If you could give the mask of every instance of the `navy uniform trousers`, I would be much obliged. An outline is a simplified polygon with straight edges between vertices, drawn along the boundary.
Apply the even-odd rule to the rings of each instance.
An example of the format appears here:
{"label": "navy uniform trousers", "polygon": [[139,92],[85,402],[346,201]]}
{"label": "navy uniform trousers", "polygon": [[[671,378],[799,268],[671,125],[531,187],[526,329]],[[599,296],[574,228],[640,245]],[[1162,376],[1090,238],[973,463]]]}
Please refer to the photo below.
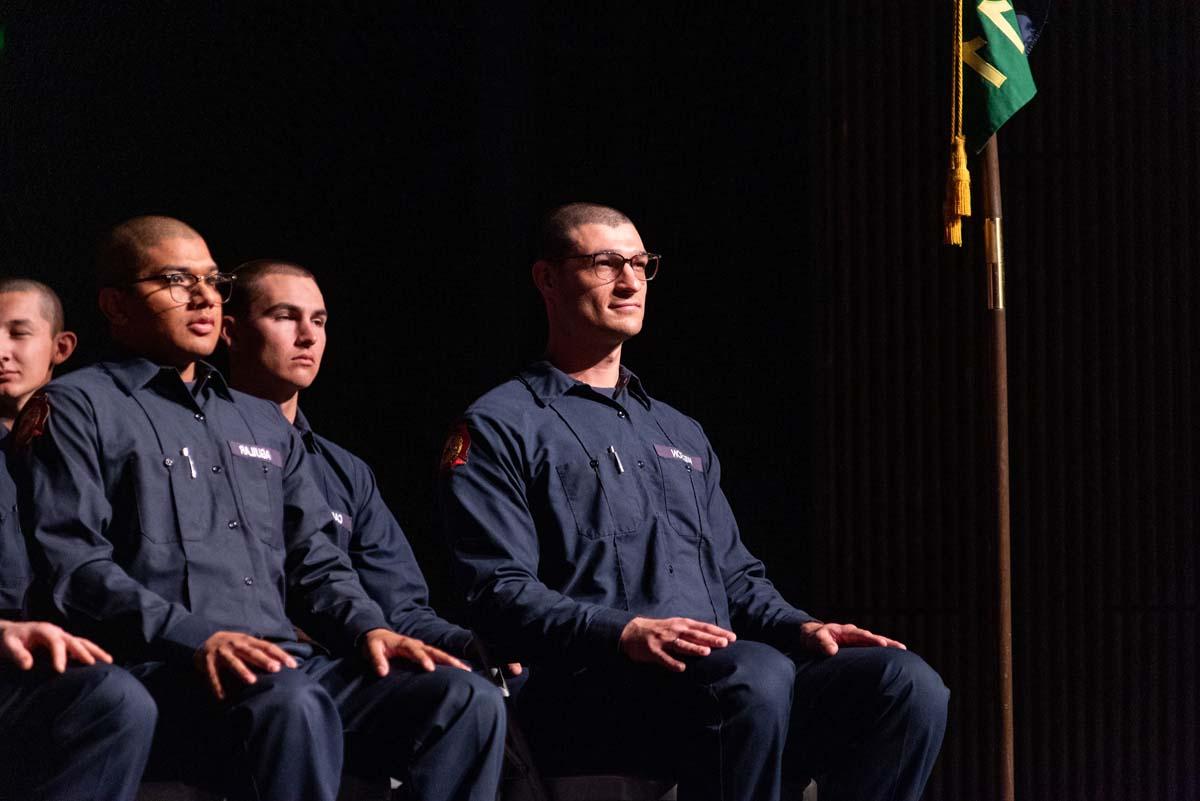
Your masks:
{"label": "navy uniform trousers", "polygon": [[255,685],[245,685],[232,676],[225,679],[226,701],[217,703],[201,676],[164,663],[146,663],[130,667],[159,703],[160,724],[150,771],[154,778],[182,779],[239,798],[279,801],[335,799],[344,765],[347,771],[368,778],[398,777],[407,796],[422,801],[495,801],[503,754],[505,712],[500,691],[483,677],[442,665],[431,674],[403,660],[392,660],[389,676],[378,678],[362,660],[314,655],[304,646],[283,644],[300,661],[300,668],[259,674]]}
{"label": "navy uniform trousers", "polygon": [[881,799],[900,801],[918,798],[939,751],[943,737],[949,692],[935,671],[912,652],[881,648],[845,648],[833,657],[790,656],[759,642],[739,641],[706,657],[693,659],[680,675],[655,666],[629,664],[574,673],[535,669],[519,700],[519,714],[530,732],[539,768],[548,775],[625,772],[677,780],[680,800],[709,799],[771,801],[779,798],[784,782],[802,787],[810,777],[817,780],[821,801]]}
{"label": "navy uniform trousers", "polygon": [[0,667],[0,799],[10,801],[120,801],[133,800],[150,752],[156,712],[153,700],[142,685],[125,670],[104,664],[93,666],[71,666],[62,676],[41,668],[23,672],[11,666]]}

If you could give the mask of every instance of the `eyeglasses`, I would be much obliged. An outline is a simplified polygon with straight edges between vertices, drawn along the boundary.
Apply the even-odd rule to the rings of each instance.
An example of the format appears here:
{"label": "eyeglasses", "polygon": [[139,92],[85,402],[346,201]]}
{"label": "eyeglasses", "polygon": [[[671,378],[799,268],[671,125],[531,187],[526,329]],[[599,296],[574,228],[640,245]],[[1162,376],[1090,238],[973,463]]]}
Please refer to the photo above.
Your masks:
{"label": "eyeglasses", "polygon": [[201,284],[218,293],[223,303],[230,300],[236,275],[218,272],[205,275],[198,275],[190,273],[169,273],[147,277],[129,282],[125,286],[149,282],[157,282],[166,287],[173,301],[187,304],[198,290]]}
{"label": "eyeglasses", "polygon": [[626,264],[629,264],[638,278],[646,281],[653,280],[658,270],[662,255],[647,253],[638,254],[627,258],[615,251],[603,251],[595,253],[574,255],[565,257],[561,261],[572,259],[591,259],[591,270],[601,282],[606,283],[614,281],[621,275]]}

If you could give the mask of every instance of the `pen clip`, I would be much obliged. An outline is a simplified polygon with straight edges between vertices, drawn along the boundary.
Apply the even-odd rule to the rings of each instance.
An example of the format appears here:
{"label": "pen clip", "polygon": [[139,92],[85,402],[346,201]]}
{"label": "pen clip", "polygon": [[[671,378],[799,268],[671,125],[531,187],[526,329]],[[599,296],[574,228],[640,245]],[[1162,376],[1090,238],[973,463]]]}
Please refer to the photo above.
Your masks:
{"label": "pen clip", "polygon": [[618,453],[613,445],[609,445],[608,451],[613,457],[619,474],[624,474],[624,469]]}
{"label": "pen clip", "polygon": [[190,477],[193,479],[197,479],[197,472],[193,461],[190,454],[189,448],[185,446],[181,450],[181,455],[187,459],[189,466]]}

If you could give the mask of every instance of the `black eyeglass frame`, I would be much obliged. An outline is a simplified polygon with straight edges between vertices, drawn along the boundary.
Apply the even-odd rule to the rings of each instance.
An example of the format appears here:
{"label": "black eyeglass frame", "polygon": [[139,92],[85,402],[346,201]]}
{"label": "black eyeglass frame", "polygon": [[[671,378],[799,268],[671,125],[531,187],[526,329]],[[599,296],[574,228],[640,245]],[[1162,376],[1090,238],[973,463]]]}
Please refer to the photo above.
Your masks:
{"label": "black eyeglass frame", "polygon": [[[160,281],[176,301],[185,302],[196,292],[201,283],[216,291],[224,303],[232,297],[232,288],[237,279],[237,275],[233,273],[223,273],[219,272],[202,275],[184,272],[170,272],[134,280],[117,286],[121,288],[128,288],[134,285],[154,281]],[[177,288],[183,288],[187,293],[187,298],[181,301],[173,291]],[[186,280],[176,281],[177,277]]]}
{"label": "black eyeglass frame", "polygon": [[[634,259],[646,257],[648,261],[645,267],[641,271],[640,279],[647,281],[652,280],[657,274],[662,258],[661,254],[657,254],[646,252],[636,254],[631,257],[625,257],[617,251],[606,250],[588,254],[576,254],[562,257],[558,261],[563,262],[573,259],[581,259],[586,258],[591,260],[590,268],[597,278],[608,283],[616,281],[627,264],[638,274],[639,270],[637,266],[632,263]],[[606,280],[599,274],[596,258],[600,256],[614,256],[622,260],[620,269],[610,278]]]}

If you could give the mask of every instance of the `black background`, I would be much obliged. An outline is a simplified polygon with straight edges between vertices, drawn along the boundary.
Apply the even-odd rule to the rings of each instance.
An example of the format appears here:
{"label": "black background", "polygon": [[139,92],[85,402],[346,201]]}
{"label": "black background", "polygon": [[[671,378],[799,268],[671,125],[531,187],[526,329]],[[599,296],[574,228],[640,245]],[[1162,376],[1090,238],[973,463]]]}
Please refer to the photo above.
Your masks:
{"label": "black background", "polygon": [[[7,41],[0,60],[0,269],[44,279],[62,292],[86,364],[102,343],[91,275],[90,244],[103,227],[137,213],[168,213],[196,226],[224,267],[262,256],[294,258],[316,270],[332,314],[322,376],[301,402],[316,428],[366,458],[419,554],[438,601],[452,606],[442,549],[430,533],[430,485],[445,430],[470,400],[540,353],[544,335],[540,303],[528,279],[534,219],[550,205],[581,198],[626,210],[665,265],[651,288],[646,331],[626,347],[625,360],[657,395],[701,420],[723,460],[725,486],[747,539],[787,596],[819,616],[868,624],[906,641],[939,669],[954,692],[948,737],[928,798],[993,798],[996,737],[987,316],[977,221],[960,252],[940,245],[940,206],[949,118],[949,3],[869,1],[724,8],[696,5],[280,3],[29,4],[0,6]],[[1008,248],[1019,797],[1026,798],[1200,798],[1197,621],[1196,294],[1200,20],[1192,2],[1060,2],[1031,61],[1040,94],[1000,135]]]}

